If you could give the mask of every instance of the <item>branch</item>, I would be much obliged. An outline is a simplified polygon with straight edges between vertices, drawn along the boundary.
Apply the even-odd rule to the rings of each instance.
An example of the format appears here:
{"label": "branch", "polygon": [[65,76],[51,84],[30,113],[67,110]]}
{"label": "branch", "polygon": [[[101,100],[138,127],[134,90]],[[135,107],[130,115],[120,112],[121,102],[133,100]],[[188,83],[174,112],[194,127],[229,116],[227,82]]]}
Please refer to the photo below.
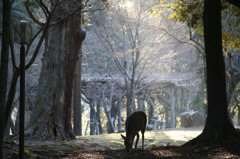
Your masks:
{"label": "branch", "polygon": [[228,0],[226,1],[233,5],[239,8],[240,8],[240,1],[238,0]]}
{"label": "branch", "polygon": [[11,6],[13,4],[15,0],[11,0]]}
{"label": "branch", "polygon": [[[183,41],[179,39],[172,34],[167,31],[166,29],[162,28],[157,28],[154,26],[148,25],[144,25],[145,27],[150,29],[153,28],[153,29],[160,30],[164,32],[172,38],[179,43],[183,44],[187,44],[192,46],[196,48],[200,54],[204,56],[205,58],[204,50],[205,50],[203,46],[195,40],[192,38],[191,39],[191,35],[190,33],[190,38],[189,40],[193,42],[194,42],[194,44],[190,42],[186,41]],[[169,42],[168,44],[170,44]],[[195,44],[197,45],[194,45]]]}
{"label": "branch", "polygon": [[50,13],[50,12],[47,7],[42,1],[43,0],[37,0],[37,2],[42,9],[43,12],[46,18],[47,18]]}
{"label": "branch", "polygon": [[[94,33],[96,34],[101,43],[104,47],[112,56],[114,60],[118,66],[122,74],[126,76],[123,77],[126,77],[129,81],[130,79],[130,78],[127,73],[123,66],[122,66],[120,62],[116,56],[114,52],[115,52],[111,43],[110,42],[109,35],[106,28],[105,27],[104,25],[103,27],[106,34],[107,35],[103,37],[101,34],[100,36],[100,34],[95,27],[92,28],[96,31]],[[105,44],[102,39],[105,39],[106,40],[108,45],[109,45],[109,47],[105,45]]]}
{"label": "branch", "polygon": [[26,66],[26,70],[32,65],[36,58],[39,50],[45,38],[45,37],[47,34],[48,29],[52,18],[51,14],[48,18],[48,19],[43,30],[42,35],[35,50],[31,59]]}
{"label": "branch", "polygon": [[32,20],[39,25],[42,26],[45,24],[41,22],[35,18],[31,11],[29,7],[29,0],[27,0],[24,4],[27,11],[27,12]]}
{"label": "branch", "polygon": [[168,101],[163,97],[159,95],[157,97],[159,103],[164,102],[165,103],[167,108],[168,108],[169,111],[170,109],[169,105],[170,105],[169,101]]}
{"label": "branch", "polygon": [[11,38],[10,43],[10,48],[11,52],[12,62],[14,69],[19,69],[19,68],[16,64],[15,51],[14,50],[13,41]]}
{"label": "branch", "polygon": [[[188,25],[190,39],[192,41],[197,45],[196,47],[195,45],[191,45],[193,46],[197,49],[199,53],[203,55],[205,58],[204,50],[205,50],[204,46],[203,46],[197,41],[193,39],[191,27],[189,26]],[[204,51],[202,51],[197,47],[198,46],[203,50]]]}

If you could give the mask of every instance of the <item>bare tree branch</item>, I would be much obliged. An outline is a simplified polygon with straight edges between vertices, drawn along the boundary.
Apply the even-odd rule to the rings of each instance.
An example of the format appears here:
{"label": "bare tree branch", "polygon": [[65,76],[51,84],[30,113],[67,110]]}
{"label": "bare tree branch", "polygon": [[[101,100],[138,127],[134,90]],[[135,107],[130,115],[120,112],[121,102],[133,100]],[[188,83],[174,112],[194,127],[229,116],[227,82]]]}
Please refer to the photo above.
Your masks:
{"label": "bare tree branch", "polygon": [[41,22],[36,18],[35,17],[32,13],[32,12],[29,7],[30,7],[30,3],[29,0],[27,0],[24,4],[28,14],[33,21],[39,25],[42,26],[45,24]]}
{"label": "bare tree branch", "polygon": [[239,8],[240,8],[240,1],[238,0],[227,0],[229,3]]}

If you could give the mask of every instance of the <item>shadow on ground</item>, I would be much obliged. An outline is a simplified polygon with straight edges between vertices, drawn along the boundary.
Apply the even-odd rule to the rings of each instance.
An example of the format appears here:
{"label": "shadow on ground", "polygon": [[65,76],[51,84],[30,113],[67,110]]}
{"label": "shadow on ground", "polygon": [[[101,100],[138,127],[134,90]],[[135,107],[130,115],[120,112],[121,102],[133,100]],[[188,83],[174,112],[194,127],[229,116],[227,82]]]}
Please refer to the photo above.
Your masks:
{"label": "shadow on ground", "polygon": [[95,159],[221,159],[229,158],[236,159],[240,159],[240,155],[239,146],[236,145],[232,147],[230,146],[229,145],[227,149],[225,146],[215,145],[216,146],[205,147],[207,146],[193,148],[195,147],[188,147],[168,146],[164,146],[150,149],[140,150],[140,149],[132,151],[133,152],[128,153],[124,150],[116,150],[94,151],[86,151],[78,152],[74,154],[70,154],[62,158],[63,159],[90,159],[88,158]]}

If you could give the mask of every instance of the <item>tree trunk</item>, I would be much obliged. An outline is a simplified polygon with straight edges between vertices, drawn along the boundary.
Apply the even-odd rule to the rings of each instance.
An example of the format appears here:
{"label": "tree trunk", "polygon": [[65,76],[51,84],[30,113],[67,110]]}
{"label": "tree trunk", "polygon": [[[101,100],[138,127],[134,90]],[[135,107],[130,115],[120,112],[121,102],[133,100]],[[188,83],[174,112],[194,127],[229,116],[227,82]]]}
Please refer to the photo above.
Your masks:
{"label": "tree trunk", "polygon": [[90,100],[90,135],[96,135],[96,128],[94,123],[95,123],[97,119],[96,118],[95,103],[93,99],[91,102]]}
{"label": "tree trunk", "polygon": [[110,112],[113,124],[113,125],[115,129],[116,124],[117,114],[118,114],[117,109],[118,111],[117,107],[116,103],[117,105],[116,101],[118,101],[116,99],[112,99],[112,104]]}
{"label": "tree trunk", "polygon": [[145,99],[141,97],[140,96],[137,100],[138,104],[138,111],[142,111],[145,112]]}
{"label": "tree trunk", "polygon": [[117,101],[117,105],[118,117],[118,132],[121,132],[122,130],[122,117],[121,113],[122,105],[122,96],[119,96]]}
{"label": "tree trunk", "polygon": [[[6,104],[5,115],[5,119],[4,119],[6,122],[9,118],[11,114],[12,109],[13,111],[12,104],[13,103],[16,92],[16,87],[18,80],[18,78],[20,74],[20,70],[19,69],[15,69],[17,70],[14,70],[13,75],[11,81],[10,87],[8,92],[8,96]],[[5,128],[7,123],[5,122],[4,128]]]}
{"label": "tree trunk", "polygon": [[152,98],[150,98],[148,99],[149,109],[148,122],[150,125],[152,120],[150,120],[156,117],[155,112],[155,106],[154,99]]}
{"label": "tree trunk", "polygon": [[4,131],[4,136],[10,135],[10,126],[9,122],[8,122]]}
{"label": "tree trunk", "polygon": [[9,117],[9,122],[10,128],[12,132],[12,134],[16,134],[17,132],[17,130],[15,128],[14,122],[11,117],[10,119]]}
{"label": "tree trunk", "polygon": [[240,106],[239,105],[237,106],[238,110],[238,115],[237,120],[238,118],[237,122],[237,126],[240,126]]}
{"label": "tree trunk", "polygon": [[72,130],[71,121],[71,117],[72,107],[71,105],[72,101],[73,78],[75,66],[78,59],[78,54],[81,44],[85,37],[85,32],[82,31],[79,25],[81,18],[79,14],[76,14],[65,21],[57,24],[48,30],[48,37],[45,43],[47,47],[43,56],[42,68],[39,81],[39,88],[37,94],[36,105],[33,112],[29,125],[31,128],[36,130],[36,133],[44,137],[56,137],[60,134],[63,139],[70,138],[76,138]]}
{"label": "tree trunk", "polygon": [[106,111],[107,119],[107,133],[115,133],[115,129],[111,115],[111,113]]}
{"label": "tree trunk", "polygon": [[[115,128],[113,123],[113,119],[111,115],[111,110],[109,111],[106,105],[104,108],[104,109],[107,119],[107,133],[114,133],[115,132]],[[113,102],[112,103],[110,99],[109,105],[110,104],[114,103]],[[110,106],[112,110],[112,108],[114,106]]]}
{"label": "tree trunk", "polygon": [[207,75],[207,85],[208,107],[208,113],[205,126],[203,132],[199,136],[185,145],[194,144],[211,144],[224,142],[224,140],[232,139],[238,137],[236,131],[229,117],[227,103],[226,86],[225,73],[225,69],[222,48],[221,22],[221,21],[221,0],[204,0],[204,27],[205,49],[206,53]]}
{"label": "tree trunk", "polygon": [[73,117],[74,119],[74,133],[77,135],[82,136],[82,113],[81,96],[81,73],[82,55],[82,51],[80,51],[79,61],[77,62],[75,74],[74,83],[74,113]]}
{"label": "tree trunk", "polygon": [[107,133],[114,133],[115,132],[114,119],[114,115],[113,117],[111,112],[113,108],[114,110],[114,104],[113,100],[110,100],[109,104],[111,104],[110,108],[112,108],[108,111],[107,107],[103,108],[105,109],[105,111],[107,118]]}
{"label": "tree trunk", "polygon": [[4,125],[6,125],[4,120],[5,118],[5,111],[6,99],[7,91],[8,71],[8,63],[9,55],[10,35],[10,22],[11,4],[10,0],[5,0],[4,2],[3,0],[2,19],[2,45],[1,54],[0,81],[0,125],[0,158],[3,158],[3,149],[4,129]]}
{"label": "tree trunk", "polygon": [[176,118],[175,105],[175,101],[174,88],[173,88],[169,91],[171,92],[170,95],[170,104],[171,112],[170,110],[171,116],[170,128],[175,128],[176,126]]}
{"label": "tree trunk", "polygon": [[166,124],[166,128],[170,128],[171,126],[171,121],[169,116],[171,115],[169,115],[170,113],[169,109],[166,109],[166,105],[165,107],[165,116]]}
{"label": "tree trunk", "polygon": [[160,95],[156,98],[158,98],[159,103],[163,103],[164,112],[165,116],[166,128],[169,128],[170,126],[169,111],[170,113],[170,102],[169,102],[167,98],[166,100],[163,96],[162,98]]}
{"label": "tree trunk", "polygon": [[99,125],[98,126],[99,130],[99,134],[102,134],[103,132],[103,130],[100,116],[101,112],[101,108],[100,110],[101,106],[98,102],[97,104],[97,121]]}
{"label": "tree trunk", "polygon": [[130,88],[127,88],[127,116],[130,116],[134,111],[135,113],[135,93],[134,88],[135,90],[134,86],[134,82],[132,79],[130,86]]}

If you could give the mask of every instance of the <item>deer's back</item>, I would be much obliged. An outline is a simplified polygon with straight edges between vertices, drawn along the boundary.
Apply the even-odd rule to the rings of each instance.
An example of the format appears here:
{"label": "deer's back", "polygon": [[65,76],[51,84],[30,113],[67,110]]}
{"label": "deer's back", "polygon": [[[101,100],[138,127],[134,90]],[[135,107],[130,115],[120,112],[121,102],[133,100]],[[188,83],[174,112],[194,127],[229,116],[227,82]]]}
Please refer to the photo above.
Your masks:
{"label": "deer's back", "polygon": [[145,113],[141,111],[136,111],[138,112],[135,112],[126,119],[125,127],[126,131],[127,136],[128,135],[132,134],[136,134],[140,130],[144,132],[146,128],[146,126],[147,118]]}

